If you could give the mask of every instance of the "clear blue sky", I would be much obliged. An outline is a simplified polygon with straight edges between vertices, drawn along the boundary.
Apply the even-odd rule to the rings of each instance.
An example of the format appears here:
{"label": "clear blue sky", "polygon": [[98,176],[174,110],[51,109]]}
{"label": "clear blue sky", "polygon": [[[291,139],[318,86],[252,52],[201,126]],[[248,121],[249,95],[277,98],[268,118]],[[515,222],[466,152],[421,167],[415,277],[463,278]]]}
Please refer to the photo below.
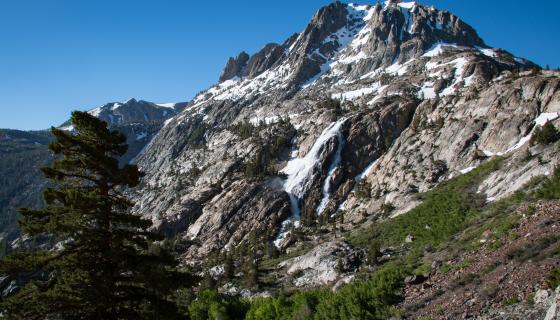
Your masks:
{"label": "clear blue sky", "polygon": [[[59,124],[66,120],[71,110],[92,108],[110,101],[120,101],[132,97],[157,102],[186,101],[216,81],[227,58],[243,50],[253,53],[268,42],[281,42],[294,32],[301,31],[315,11],[331,1],[321,0],[294,0],[272,1],[241,0],[237,1],[216,0],[210,1],[170,0],[0,0],[0,128],[40,129]],[[475,28],[490,46],[505,48],[519,56],[528,58],[542,65],[560,66],[560,50],[559,23],[560,1],[548,0],[538,2],[515,0],[425,0],[420,2],[456,13]],[[376,3],[372,0],[359,3]]]}

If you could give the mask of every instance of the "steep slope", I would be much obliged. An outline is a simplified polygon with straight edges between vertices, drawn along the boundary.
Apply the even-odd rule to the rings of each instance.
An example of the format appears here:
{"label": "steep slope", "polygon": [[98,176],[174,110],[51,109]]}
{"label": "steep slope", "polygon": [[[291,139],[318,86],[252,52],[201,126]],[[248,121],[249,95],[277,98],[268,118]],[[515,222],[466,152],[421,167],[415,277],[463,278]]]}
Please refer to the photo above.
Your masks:
{"label": "steep slope", "polygon": [[[307,224],[345,212],[348,222],[359,223],[364,216],[404,212],[418,203],[412,200],[415,193],[431,189],[454,174],[478,165],[492,153],[520,153],[527,145],[516,145],[541,119],[556,120],[559,109],[558,79],[556,74],[522,73],[536,66],[503,50],[488,47],[472,28],[451,13],[411,2],[389,1],[375,6],[334,3],[319,10],[304,31],[289,38],[282,44],[269,44],[253,56],[243,53],[229,60],[218,84],[197,95],[181,113],[170,120],[138,158],[138,163],[147,174],[144,187],[137,194],[137,212],[152,217],[167,233],[181,235],[196,241],[187,254],[198,255],[236,246],[254,232],[284,248],[292,242],[285,232],[302,219]],[[553,164],[512,160],[511,174],[498,173],[479,189],[492,200],[513,191],[530,177],[550,171]],[[357,199],[354,192],[355,184],[362,180],[371,185],[367,199]],[[256,177],[247,173],[247,167],[256,163],[266,173]],[[554,150],[545,150],[544,157],[552,159],[557,156]],[[246,128],[250,135],[239,134],[239,127]],[[280,123],[282,119],[290,119],[291,127]],[[274,140],[279,133],[282,141]]]}
{"label": "steep slope", "polygon": [[15,130],[0,129],[0,215],[1,219],[0,230],[3,239],[7,238],[12,239],[18,232],[16,208],[24,206],[37,208],[42,205],[41,191],[47,183],[38,169],[52,161],[52,156],[47,147],[51,138],[49,133],[45,131],[39,131],[27,132]]}

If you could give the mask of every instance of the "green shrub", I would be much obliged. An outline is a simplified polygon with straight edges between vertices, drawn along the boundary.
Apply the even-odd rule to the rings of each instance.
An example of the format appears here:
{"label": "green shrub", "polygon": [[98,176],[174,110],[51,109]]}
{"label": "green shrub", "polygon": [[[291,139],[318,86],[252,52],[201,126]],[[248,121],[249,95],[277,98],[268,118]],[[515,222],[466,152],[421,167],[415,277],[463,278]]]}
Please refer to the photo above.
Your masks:
{"label": "green shrub", "polygon": [[373,235],[379,239],[383,239],[385,245],[400,245],[408,235],[412,235],[414,240],[410,245],[414,248],[422,250],[429,246],[434,247],[449,240],[451,236],[464,229],[467,218],[475,213],[478,208],[485,199],[481,199],[481,195],[470,191],[470,187],[486,174],[496,169],[501,159],[497,159],[484,164],[465,175],[460,176],[441,184],[433,190],[419,196],[424,202],[407,213],[375,226]]}
{"label": "green shrub", "polygon": [[227,320],[244,319],[244,317],[248,307],[247,303],[239,299],[222,295],[215,290],[204,290],[198,294],[196,300],[192,301],[188,307],[188,312],[191,319],[196,320]]}
{"label": "green shrub", "polygon": [[269,298],[259,298],[252,301],[251,306],[246,315],[245,319],[250,320],[286,319],[310,319],[313,317],[317,305],[329,291],[327,290],[312,290],[310,291],[297,293],[291,296],[281,295],[277,297]]}
{"label": "green shrub", "polygon": [[368,181],[364,180],[363,180],[356,184],[355,189],[355,196],[360,199],[364,199],[371,198],[371,185]]}
{"label": "green shrub", "polygon": [[349,235],[348,239],[353,245],[367,249],[372,241],[379,241],[381,246],[401,246],[408,235],[414,236],[414,242],[405,244],[415,252],[416,258],[422,255],[424,250],[430,248],[435,249],[439,246],[448,242],[450,238],[466,228],[473,218],[480,215],[481,209],[485,206],[486,200],[483,195],[475,193],[473,187],[488,174],[498,168],[503,158],[497,157],[481,165],[473,171],[444,182],[429,192],[417,195],[423,202],[407,213],[374,225],[370,226],[368,230],[360,230]]}
{"label": "green shrub", "polygon": [[254,136],[258,133],[259,129],[258,127],[254,125],[250,122],[246,120],[245,121],[229,126],[229,130],[233,132],[237,135],[242,139],[244,140]]}
{"label": "green shrub", "polygon": [[560,286],[560,268],[554,268],[548,277],[546,281],[546,284],[548,288],[554,290],[559,286]]}
{"label": "green shrub", "polygon": [[404,278],[406,271],[403,267],[395,265],[383,267],[374,273],[370,280],[362,281],[356,281],[334,292],[328,289],[322,289],[296,293],[290,296],[282,295],[271,298],[261,298],[253,300],[245,318],[249,320],[295,319],[386,319],[397,314],[392,306],[402,300],[402,290],[404,286]]}
{"label": "green shrub", "polygon": [[537,190],[533,192],[533,196],[538,199],[548,199],[546,200],[560,199],[560,169],[556,168],[551,176],[546,178],[542,184]]}
{"label": "green shrub", "polygon": [[531,138],[531,145],[540,144],[544,145],[556,142],[560,138],[560,134],[554,125],[549,121],[542,126],[536,128]]}
{"label": "green shrub", "polygon": [[317,107],[322,108],[330,110],[340,110],[341,108],[341,104],[340,100],[329,98],[327,98],[319,103]]}
{"label": "green shrub", "polygon": [[325,295],[324,299],[321,300],[317,307],[317,311],[313,319],[387,319],[397,314],[396,311],[392,306],[402,300],[402,290],[404,286],[404,279],[406,272],[404,268],[394,265],[388,265],[378,270],[370,280],[352,283],[344,287],[337,292]]}
{"label": "green shrub", "polygon": [[520,300],[518,297],[514,296],[515,297],[510,297],[504,300],[502,303],[505,306],[509,306],[517,304],[521,301]]}
{"label": "green shrub", "polygon": [[382,204],[380,209],[382,214],[384,215],[388,215],[390,214],[396,209],[394,205],[390,202],[386,202]]}
{"label": "green shrub", "polygon": [[369,265],[373,265],[377,264],[379,258],[382,256],[381,251],[381,247],[380,242],[376,240],[371,243],[367,249],[366,258],[367,262]]}

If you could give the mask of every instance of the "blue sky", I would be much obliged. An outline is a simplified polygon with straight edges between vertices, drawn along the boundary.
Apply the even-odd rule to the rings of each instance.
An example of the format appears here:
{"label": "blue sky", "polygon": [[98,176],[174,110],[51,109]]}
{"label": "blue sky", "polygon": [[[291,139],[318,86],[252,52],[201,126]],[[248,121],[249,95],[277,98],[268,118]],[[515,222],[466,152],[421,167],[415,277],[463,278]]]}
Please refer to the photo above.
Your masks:
{"label": "blue sky", "polygon": [[[293,33],[302,30],[316,10],[332,1],[312,0],[258,1],[254,0],[224,1],[156,0],[0,0],[0,128],[41,129],[60,124],[67,119],[71,110],[92,108],[111,101],[122,101],[131,97],[157,102],[186,101],[216,81],[228,57],[244,50],[252,54],[268,42],[281,42]],[[454,12],[474,27],[490,46],[505,48],[516,55],[528,58],[542,65],[560,66],[559,18],[560,2],[551,0],[541,1],[536,6],[533,1],[510,0],[425,0],[419,2]],[[362,1],[359,3],[374,3],[377,1]]]}

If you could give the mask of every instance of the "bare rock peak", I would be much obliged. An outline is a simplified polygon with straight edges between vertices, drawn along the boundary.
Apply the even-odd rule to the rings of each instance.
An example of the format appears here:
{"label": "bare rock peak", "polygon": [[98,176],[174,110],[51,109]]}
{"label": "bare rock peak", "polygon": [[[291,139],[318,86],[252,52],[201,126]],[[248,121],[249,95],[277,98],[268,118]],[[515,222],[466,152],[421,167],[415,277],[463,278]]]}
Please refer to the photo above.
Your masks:
{"label": "bare rock peak", "polygon": [[243,51],[236,57],[230,57],[219,79],[220,83],[221,82],[234,78],[235,76],[241,77],[243,71],[246,66],[249,59],[249,55]]}
{"label": "bare rock peak", "polygon": [[[388,0],[369,5],[346,4],[337,1],[323,7],[316,12],[302,33],[295,33],[282,44],[269,43],[258,52],[250,56],[244,52],[229,59],[220,77],[221,82],[237,77],[252,79],[277,66],[284,64],[289,65],[293,72],[291,76],[292,84],[299,85],[321,72],[321,66],[331,59],[346,45],[347,39],[355,36],[361,31],[370,32],[370,39],[364,46],[363,52],[371,57],[370,66],[387,66],[396,61],[403,62],[420,56],[437,43],[447,43],[470,47],[487,47],[474,29],[456,16],[449,12],[422,5],[415,1]],[[355,14],[360,11],[363,15]]]}

